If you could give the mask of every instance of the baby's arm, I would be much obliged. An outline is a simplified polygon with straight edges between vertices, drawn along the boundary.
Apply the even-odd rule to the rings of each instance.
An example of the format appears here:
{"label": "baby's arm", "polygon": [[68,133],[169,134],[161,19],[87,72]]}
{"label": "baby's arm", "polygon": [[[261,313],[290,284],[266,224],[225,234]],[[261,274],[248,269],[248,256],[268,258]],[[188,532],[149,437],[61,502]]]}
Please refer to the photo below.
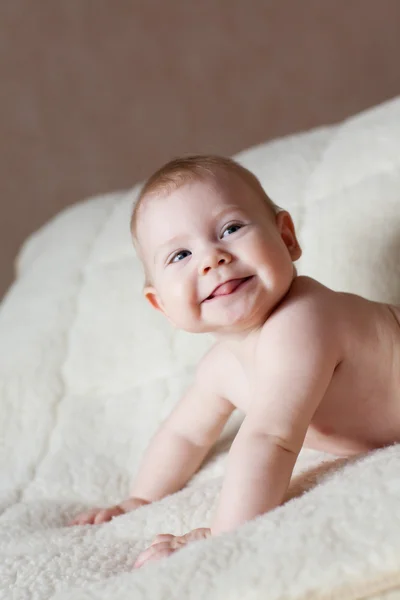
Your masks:
{"label": "baby's arm", "polygon": [[216,395],[214,391],[209,388],[207,377],[202,381],[203,372],[201,368],[194,383],[163,424],[152,440],[145,454],[140,468],[132,489],[132,495],[151,501],[158,500],[181,489],[198,469],[211,447],[217,439],[234,407],[230,402]]}
{"label": "baby's arm", "polygon": [[311,302],[298,301],[276,315],[272,315],[268,324],[261,333],[255,359],[256,376],[253,403],[231,448],[227,470],[216,515],[211,527],[212,534],[234,529],[238,525],[278,506],[282,501],[287,490],[295,463],[313,415],[326,391],[339,360],[339,356],[332,325],[323,308],[316,306]]}
{"label": "baby's arm", "polygon": [[230,402],[218,396],[212,386],[212,377],[210,371],[210,361],[207,356],[200,364],[193,384],[158,430],[152,439],[145,453],[132,489],[131,497],[117,505],[106,509],[94,509],[77,516],[70,524],[98,524],[143,505],[160,499],[181,489],[199,467],[213,444],[217,439],[234,408]]}

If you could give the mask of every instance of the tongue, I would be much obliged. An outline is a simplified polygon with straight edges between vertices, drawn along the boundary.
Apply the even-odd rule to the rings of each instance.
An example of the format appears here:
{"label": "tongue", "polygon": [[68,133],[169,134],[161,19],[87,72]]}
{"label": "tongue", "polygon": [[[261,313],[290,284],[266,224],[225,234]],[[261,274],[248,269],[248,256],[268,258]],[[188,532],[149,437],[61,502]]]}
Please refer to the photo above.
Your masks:
{"label": "tongue", "polygon": [[216,291],[213,293],[211,297],[230,294],[231,293],[244,281],[244,277],[243,279],[237,279],[229,281],[222,285],[218,287]]}

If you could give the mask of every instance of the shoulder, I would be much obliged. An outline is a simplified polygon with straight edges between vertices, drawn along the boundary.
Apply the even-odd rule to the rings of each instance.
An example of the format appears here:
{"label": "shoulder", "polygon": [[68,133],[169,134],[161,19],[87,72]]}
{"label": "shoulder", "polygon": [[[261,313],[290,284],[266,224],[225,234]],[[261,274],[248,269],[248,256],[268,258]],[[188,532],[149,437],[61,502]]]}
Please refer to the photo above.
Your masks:
{"label": "shoulder", "polygon": [[285,298],[271,314],[264,325],[260,334],[258,347],[265,351],[269,346],[276,352],[282,346],[286,352],[289,346],[300,351],[310,347],[327,346],[327,341],[334,352],[338,342],[337,326],[338,312],[337,293],[311,278],[302,276],[296,278]]}
{"label": "shoulder", "polygon": [[265,324],[265,328],[269,329],[277,323],[282,327],[286,322],[292,325],[297,323],[307,327],[315,323],[322,325],[332,323],[332,318],[337,311],[337,307],[338,293],[330,289],[311,278],[302,276],[296,278],[285,298],[273,312]]}

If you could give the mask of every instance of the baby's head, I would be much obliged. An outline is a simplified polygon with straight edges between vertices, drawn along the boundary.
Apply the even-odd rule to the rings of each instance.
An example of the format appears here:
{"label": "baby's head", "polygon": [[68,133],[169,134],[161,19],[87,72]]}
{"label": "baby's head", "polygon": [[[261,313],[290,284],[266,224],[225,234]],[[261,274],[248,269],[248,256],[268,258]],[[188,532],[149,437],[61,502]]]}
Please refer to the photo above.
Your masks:
{"label": "baby's head", "polygon": [[146,280],[144,294],[153,307],[163,312],[175,326],[190,332],[213,332],[220,335],[246,332],[261,325],[288,290],[295,275],[293,263],[301,254],[291,217],[287,212],[279,209],[266,194],[257,178],[249,171],[231,159],[214,156],[192,156],[169,162],[155,173],[144,185],[132,214],[131,229],[135,247],[144,267]]}

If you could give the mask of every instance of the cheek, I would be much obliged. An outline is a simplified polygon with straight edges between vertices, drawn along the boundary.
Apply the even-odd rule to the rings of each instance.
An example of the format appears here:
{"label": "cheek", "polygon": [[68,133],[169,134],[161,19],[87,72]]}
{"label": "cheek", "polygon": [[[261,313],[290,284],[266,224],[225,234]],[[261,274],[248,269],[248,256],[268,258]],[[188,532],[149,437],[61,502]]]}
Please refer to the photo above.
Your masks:
{"label": "cheek", "polygon": [[270,243],[264,238],[259,235],[253,236],[247,240],[242,249],[242,258],[247,262],[253,266],[263,265],[267,266],[274,253],[274,245]]}
{"label": "cheek", "polygon": [[260,273],[262,277],[271,280],[275,280],[281,276],[286,277],[286,273],[287,269],[291,269],[292,262],[286,247],[279,239],[266,239],[258,236],[250,242],[242,256],[245,262],[247,262]]}
{"label": "cheek", "polygon": [[168,306],[173,310],[185,303],[192,297],[194,287],[191,283],[190,272],[181,270],[181,272],[177,272],[166,273],[163,278],[160,287],[160,293],[166,307]]}

